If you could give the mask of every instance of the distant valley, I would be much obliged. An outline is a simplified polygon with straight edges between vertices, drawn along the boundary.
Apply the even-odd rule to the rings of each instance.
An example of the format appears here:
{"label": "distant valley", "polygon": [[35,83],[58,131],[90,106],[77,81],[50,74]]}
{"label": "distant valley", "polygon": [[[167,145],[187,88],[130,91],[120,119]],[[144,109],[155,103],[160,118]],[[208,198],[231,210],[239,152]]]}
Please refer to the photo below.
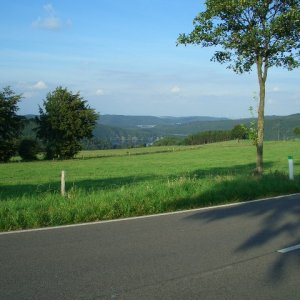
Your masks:
{"label": "distant valley", "polygon": [[[242,124],[249,125],[252,119],[251,118],[243,119],[236,119],[220,118],[204,116],[176,117],[135,116],[115,115],[101,115],[98,123],[94,131],[94,137],[92,141],[85,141],[86,148],[93,149],[119,147],[134,147],[142,145],[148,145],[153,143],[157,140],[164,137],[185,137],[199,132],[221,130],[231,130],[235,125]],[[265,116],[265,140],[288,140],[296,137],[293,132],[294,128],[300,126],[300,113],[287,116]],[[28,123],[24,131],[24,136],[33,136],[32,128],[35,126],[33,121]],[[27,119],[34,120],[31,114]]]}
{"label": "distant valley", "polygon": [[[119,136],[118,132],[128,138],[136,135],[137,138],[148,137],[152,140],[153,138],[169,136],[187,136],[194,133],[212,130],[231,130],[235,125],[242,124],[249,125],[252,119],[235,119],[204,117],[163,117],[141,116],[129,116],[107,115],[100,116],[100,123],[98,127],[95,131],[95,137],[102,137],[107,136],[105,132],[106,127],[110,133],[116,137]],[[300,113],[287,116],[266,116],[265,121],[265,140],[283,140],[290,139],[295,137],[293,133],[294,128],[300,126]]]}

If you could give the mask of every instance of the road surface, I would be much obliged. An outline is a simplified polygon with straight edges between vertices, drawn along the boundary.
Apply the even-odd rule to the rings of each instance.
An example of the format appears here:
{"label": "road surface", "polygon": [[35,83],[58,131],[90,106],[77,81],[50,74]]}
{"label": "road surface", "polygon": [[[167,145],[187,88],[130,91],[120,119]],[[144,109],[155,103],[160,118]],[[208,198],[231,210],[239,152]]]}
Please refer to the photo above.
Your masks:
{"label": "road surface", "polygon": [[[0,234],[0,299],[300,299],[300,249],[296,247],[300,242],[300,194],[285,197],[224,207],[192,211],[174,214],[70,227],[4,234]],[[293,251],[277,251],[292,246],[296,246]]]}

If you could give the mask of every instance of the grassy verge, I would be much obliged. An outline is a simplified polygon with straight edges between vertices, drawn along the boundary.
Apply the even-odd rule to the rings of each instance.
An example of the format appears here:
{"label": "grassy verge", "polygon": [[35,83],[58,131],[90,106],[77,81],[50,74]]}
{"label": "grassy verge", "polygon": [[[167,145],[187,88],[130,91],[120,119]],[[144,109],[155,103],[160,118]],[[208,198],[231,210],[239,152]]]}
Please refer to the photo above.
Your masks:
{"label": "grassy verge", "polygon": [[[253,177],[251,173],[255,166],[255,148],[247,142],[242,143],[230,142],[204,146],[192,150],[184,147],[167,153],[153,153],[142,155],[132,155],[109,153],[102,154],[102,158],[79,159],[71,161],[62,161],[0,164],[0,230],[10,230],[67,224],[157,213],[254,199],[262,197],[291,193],[300,192],[300,141],[294,142],[270,142],[265,144],[265,175],[260,178]],[[288,180],[287,171],[287,155],[293,155],[295,159],[295,181]],[[59,175],[61,170],[66,170],[67,186],[67,194],[63,198],[59,193]],[[93,155],[101,156],[101,152]]]}

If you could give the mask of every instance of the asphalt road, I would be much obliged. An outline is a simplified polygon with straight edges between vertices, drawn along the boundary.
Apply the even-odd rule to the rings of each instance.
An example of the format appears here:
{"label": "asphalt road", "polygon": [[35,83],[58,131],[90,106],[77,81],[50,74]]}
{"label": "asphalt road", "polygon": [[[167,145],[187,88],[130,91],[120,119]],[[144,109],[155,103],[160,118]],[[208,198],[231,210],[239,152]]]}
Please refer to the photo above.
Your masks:
{"label": "asphalt road", "polygon": [[276,250],[300,244],[300,195],[286,197],[258,202],[251,202],[235,206],[193,211],[176,214],[65,228],[5,234],[0,234],[0,299],[193,299],[300,299],[300,250],[280,254]]}

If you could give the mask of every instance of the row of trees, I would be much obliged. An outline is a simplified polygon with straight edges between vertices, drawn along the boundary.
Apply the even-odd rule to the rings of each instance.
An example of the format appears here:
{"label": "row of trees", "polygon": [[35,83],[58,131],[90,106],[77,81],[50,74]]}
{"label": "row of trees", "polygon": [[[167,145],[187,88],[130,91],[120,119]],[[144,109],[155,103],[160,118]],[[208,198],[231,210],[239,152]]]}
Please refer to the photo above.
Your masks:
{"label": "row of trees", "polygon": [[214,130],[199,132],[195,134],[192,134],[185,138],[175,137],[166,137],[156,142],[155,145],[159,146],[182,145],[196,145],[207,144],[226,141],[233,140],[238,140],[250,139],[251,137],[250,133],[251,129],[242,124],[236,126],[231,130]]}
{"label": "row of trees", "polygon": [[201,132],[189,136],[182,142],[186,145],[193,145],[206,144],[219,142],[233,140],[241,140],[248,139],[249,137],[249,128],[242,124],[238,125],[237,125],[231,130],[227,130],[209,131]]}
{"label": "row of trees", "polygon": [[[45,157],[48,159],[66,159],[73,158],[75,154],[81,150],[81,140],[85,138],[92,138],[92,133],[98,119],[98,115],[95,110],[90,108],[86,101],[80,95],[80,93],[73,93],[65,88],[57,87],[55,90],[47,94],[46,98],[43,102],[43,107],[39,108],[40,115],[36,119],[37,126],[35,129],[37,137],[44,144]],[[5,87],[0,93],[0,161],[7,162],[12,156],[16,154],[18,148],[21,155],[28,159],[34,157],[35,153],[39,150],[37,141],[27,140],[20,142],[19,139],[22,129],[24,123],[21,116],[16,115],[19,109],[18,104],[22,100],[22,95],[17,94],[9,87]]]}
{"label": "row of trees", "polygon": [[231,131],[210,131],[200,132],[189,136],[182,142],[186,145],[196,145],[207,144],[225,141],[231,140]]}

